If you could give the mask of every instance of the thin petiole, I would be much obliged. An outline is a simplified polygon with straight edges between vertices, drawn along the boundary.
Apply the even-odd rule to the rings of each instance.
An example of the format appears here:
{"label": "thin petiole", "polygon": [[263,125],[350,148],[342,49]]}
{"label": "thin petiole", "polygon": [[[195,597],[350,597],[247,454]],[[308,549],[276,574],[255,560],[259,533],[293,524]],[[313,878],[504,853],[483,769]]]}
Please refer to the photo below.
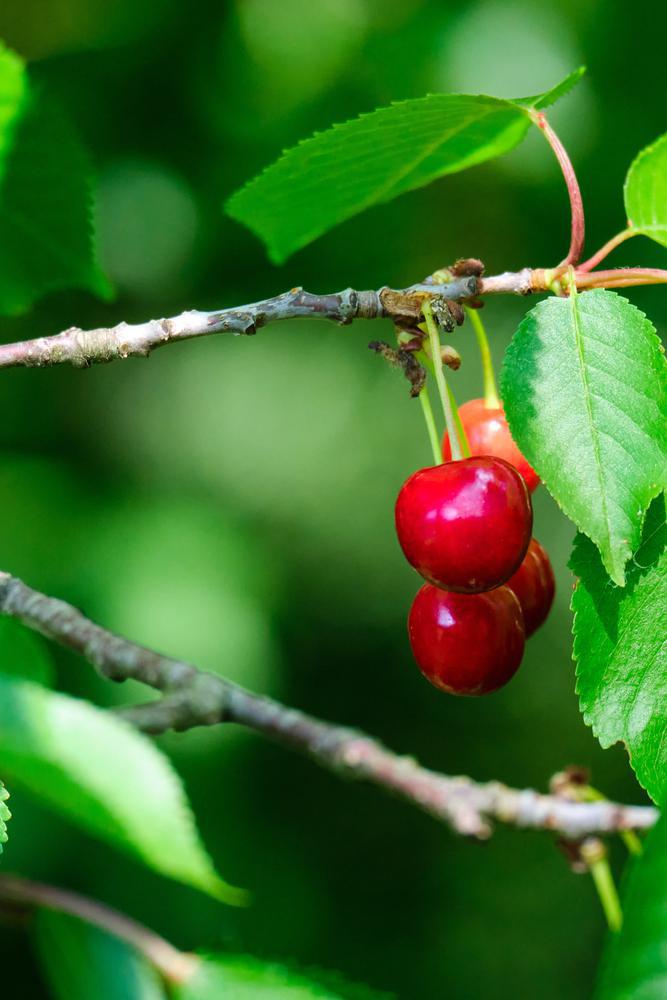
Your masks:
{"label": "thin petiole", "polygon": [[477,339],[482,363],[484,387],[484,400],[487,408],[499,408],[501,404],[498,394],[490,348],[485,329],[478,310],[466,307],[466,313],[471,320]]}
{"label": "thin petiole", "polygon": [[436,426],[429,393],[426,384],[419,394],[419,398],[434,458],[434,464],[438,465],[442,463],[442,455],[440,449],[439,435]]}
{"label": "thin petiole", "polygon": [[574,265],[580,260],[583,250],[585,234],[585,223],[583,202],[579,185],[573,165],[561,141],[548,122],[543,112],[532,110],[530,116],[535,125],[541,130],[552,149],[561,168],[566,185],[570,202],[571,214],[571,238],[568,253],[559,266]]}
{"label": "thin petiole", "polygon": [[463,457],[457,431],[456,422],[444,374],[441,356],[441,347],[438,327],[432,312],[432,308],[430,302],[424,302],[422,310],[428,331],[434,372],[451,447],[452,459],[457,460]]}
{"label": "thin petiole", "polygon": [[584,262],[578,265],[577,270],[580,272],[589,272],[603,260],[618,246],[627,240],[639,234],[638,231],[628,228],[617,234],[608,241],[592,256]]}

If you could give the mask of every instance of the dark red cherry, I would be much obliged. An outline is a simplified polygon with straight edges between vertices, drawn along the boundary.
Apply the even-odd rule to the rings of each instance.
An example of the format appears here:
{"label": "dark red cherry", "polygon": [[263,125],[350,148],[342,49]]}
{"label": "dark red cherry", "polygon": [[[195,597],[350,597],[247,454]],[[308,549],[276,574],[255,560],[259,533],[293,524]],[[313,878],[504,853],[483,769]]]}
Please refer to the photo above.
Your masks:
{"label": "dark red cherry", "polygon": [[499,688],[509,681],[519,667],[523,655],[525,640],[523,617],[518,599],[508,587],[504,586],[483,594],[458,594],[444,591],[426,583],[417,594],[408,617],[408,632],[413,654],[422,673],[436,687],[451,694],[472,696],[488,693]]}
{"label": "dark red cherry", "polygon": [[521,605],[524,617],[526,637],[532,635],[545,621],[551,608],[555,592],[555,580],[552,566],[546,551],[534,537],[530,543],[527,553],[521,565],[514,575],[507,582],[507,586],[513,590]]}
{"label": "dark red cherry", "polygon": [[396,503],[396,528],[400,544],[408,561],[428,581],[446,590],[464,593],[476,593],[490,590],[504,583],[519,567],[526,553],[532,530],[532,508],[526,484],[515,468],[501,459],[485,456],[455,461],[417,471],[403,484]]}
{"label": "dark red cherry", "polygon": [[[472,456],[491,455],[503,459],[515,467],[525,479],[528,489],[532,493],[540,483],[539,478],[522,454],[512,438],[503,407],[487,407],[483,399],[474,399],[466,402],[459,409],[459,415],[467,436]],[[446,462],[452,458],[449,437],[445,434],[442,447],[443,456]]]}

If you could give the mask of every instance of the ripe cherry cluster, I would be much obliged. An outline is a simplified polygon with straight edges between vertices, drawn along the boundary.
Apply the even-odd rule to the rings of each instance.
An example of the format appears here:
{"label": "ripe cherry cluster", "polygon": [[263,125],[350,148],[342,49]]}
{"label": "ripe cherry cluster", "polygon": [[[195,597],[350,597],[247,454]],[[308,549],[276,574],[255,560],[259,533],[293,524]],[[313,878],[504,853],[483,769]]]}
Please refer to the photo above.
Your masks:
{"label": "ripe cherry cluster", "polygon": [[481,398],[464,404],[458,412],[470,445],[471,457],[452,461],[448,435],[443,442],[444,463],[415,472],[402,487],[396,503],[396,526],[399,542],[408,561],[427,582],[418,592],[408,616],[408,631],[413,654],[422,673],[439,689],[456,695],[481,695],[497,689],[509,681],[521,663],[526,639],[545,621],[554,598],[554,574],[546,551],[531,535],[533,518],[530,494],[540,482],[512,439],[502,407],[488,407]]}

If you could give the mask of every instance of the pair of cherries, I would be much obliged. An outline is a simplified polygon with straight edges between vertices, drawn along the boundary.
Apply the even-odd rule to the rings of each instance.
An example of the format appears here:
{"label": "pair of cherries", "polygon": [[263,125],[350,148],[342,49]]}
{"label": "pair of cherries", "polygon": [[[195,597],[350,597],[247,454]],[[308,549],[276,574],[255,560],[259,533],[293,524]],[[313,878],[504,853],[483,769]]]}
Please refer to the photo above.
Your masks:
{"label": "pair of cherries", "polygon": [[495,690],[509,681],[521,663],[526,639],[545,621],[554,597],[554,575],[545,549],[531,536],[533,516],[530,495],[540,481],[514,444],[502,409],[486,408],[483,400],[472,400],[459,409],[473,457],[452,461],[447,435],[443,443],[443,464],[417,471],[404,483],[396,502],[396,526],[399,542],[408,561],[428,582],[419,590],[409,614],[408,631],[413,654],[422,673],[439,689],[457,695],[479,695]]}

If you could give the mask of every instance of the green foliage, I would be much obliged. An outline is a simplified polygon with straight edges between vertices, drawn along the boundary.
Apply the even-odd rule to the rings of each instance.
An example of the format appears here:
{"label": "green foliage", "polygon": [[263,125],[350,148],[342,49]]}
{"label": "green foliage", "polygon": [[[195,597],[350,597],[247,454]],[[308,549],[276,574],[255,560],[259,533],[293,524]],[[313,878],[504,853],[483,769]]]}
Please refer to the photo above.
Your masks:
{"label": "green foliage", "polygon": [[109,287],[97,264],[92,246],[90,169],[87,157],[69,122],[45,94],[31,86],[19,58],[0,45],[0,313],[12,314],[24,311],[38,298],[48,292],[66,288],[82,288],[103,296],[109,295]]}
{"label": "green foliage", "polygon": [[622,898],[624,921],[621,933],[609,935],[602,966],[601,975],[595,995],[596,1000],[663,1000],[667,993],[667,843],[667,817],[663,816],[648,836],[643,854],[634,860],[625,883]]}
{"label": "green foliage", "polygon": [[347,983],[336,974],[303,973],[278,964],[264,962],[250,956],[220,955],[216,956],[203,956],[202,964],[193,977],[175,990],[173,1000],[216,1000],[227,995],[237,1000],[390,1000],[390,996],[359,985]]}
{"label": "green foliage", "polygon": [[624,188],[625,208],[629,227],[667,247],[667,133],[640,152],[629,169]]}
{"label": "green foliage", "polygon": [[11,813],[6,804],[9,797],[9,793],[2,782],[0,780],[0,855],[3,850],[3,846],[8,840],[7,824],[11,817]]}
{"label": "green foliage", "polygon": [[0,675],[6,674],[23,678],[48,687],[54,686],[54,666],[44,640],[18,622],[3,616],[0,620]]}
{"label": "green foliage", "polygon": [[619,588],[610,581],[590,540],[578,534],[570,565],[579,579],[572,601],[574,616],[574,655],[577,662],[577,688],[584,718],[605,748],[620,740],[626,744],[632,765],[640,782],[657,802],[663,804],[667,793],[667,661],[664,638],[667,633],[667,579],[665,502],[662,496],[653,501],[646,518],[642,542],[628,571],[626,588]]}
{"label": "green foliage", "polygon": [[392,104],[315,135],[289,150],[229,199],[225,210],[264,240],[271,260],[279,264],[296,251],[341,222],[374,205],[381,204],[447,174],[457,172],[508,152],[522,141],[531,124],[526,109],[528,100],[542,107],[560,96],[577,81],[579,70],[546,94],[516,102],[480,95],[438,94]]}
{"label": "green foliage", "polygon": [[516,103],[542,110],[546,109],[568,94],[582,78],[586,71],[586,66],[580,66],[552,88],[541,95],[530,98],[515,100]]}
{"label": "green foliage", "polygon": [[122,941],[83,921],[65,914],[41,910],[35,922],[35,942],[44,974],[54,1000],[123,1000],[164,1000],[166,994],[156,974],[134,950]]}
{"label": "green foliage", "polygon": [[0,760],[7,773],[61,813],[85,829],[115,845],[124,848],[154,870],[231,903],[241,902],[242,894],[219,879],[197,833],[182,784],[165,757],[151,741],[120,720],[84,702],[22,681],[0,676]]}
{"label": "green foliage", "polygon": [[653,325],[637,308],[613,292],[598,290],[564,298],[550,298],[538,304],[523,320],[507,350],[502,373],[501,388],[512,435],[565,513],[598,546],[607,572],[619,586],[625,583],[625,564],[639,542],[644,512],[665,483],[665,362]]}

